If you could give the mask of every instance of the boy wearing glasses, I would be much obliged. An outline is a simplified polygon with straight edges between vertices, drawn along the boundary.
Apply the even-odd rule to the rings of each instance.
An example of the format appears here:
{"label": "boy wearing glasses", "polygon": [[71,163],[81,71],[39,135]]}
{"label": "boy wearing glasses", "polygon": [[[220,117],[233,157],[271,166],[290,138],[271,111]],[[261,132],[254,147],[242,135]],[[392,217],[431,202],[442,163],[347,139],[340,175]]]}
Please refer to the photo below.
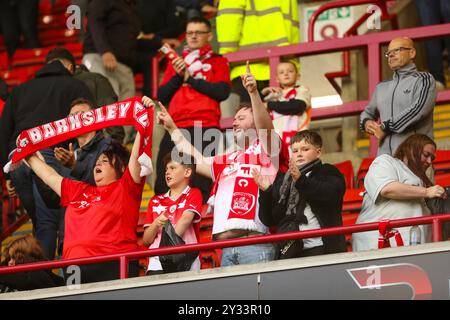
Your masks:
{"label": "boy wearing glasses", "polygon": [[[201,137],[202,145],[202,150],[212,142],[203,140],[203,133],[209,129],[219,129],[220,115],[220,102],[228,98],[230,91],[231,82],[230,82],[228,61],[223,57],[214,53],[210,44],[213,37],[209,21],[201,17],[194,17],[189,20],[186,27],[186,46],[181,57],[174,58],[168,65],[158,92],[158,99],[164,104],[169,106],[168,110],[176,125],[190,135],[189,139],[194,144],[194,125],[197,129],[196,136]],[[174,146],[169,134],[166,132],[161,142],[157,160],[157,175],[154,189],[157,194],[164,193],[168,190],[164,178],[163,157],[170,152]],[[202,189],[203,198],[206,202],[212,184],[210,179],[200,177],[192,183]],[[208,154],[207,156],[213,156],[216,154]],[[218,140],[213,143],[219,144]]]}
{"label": "boy wearing glasses", "polygon": [[[392,80],[384,81],[378,84],[369,104],[360,116],[360,129],[377,138],[379,146],[377,155],[386,154],[393,154],[401,142],[414,133],[421,133],[433,138],[433,112],[436,96],[436,87],[435,80],[430,73],[418,71],[414,62],[416,52],[413,41],[406,37],[400,37],[392,40],[385,55],[390,68],[394,73]],[[378,113],[379,113],[380,123],[376,123]]]}

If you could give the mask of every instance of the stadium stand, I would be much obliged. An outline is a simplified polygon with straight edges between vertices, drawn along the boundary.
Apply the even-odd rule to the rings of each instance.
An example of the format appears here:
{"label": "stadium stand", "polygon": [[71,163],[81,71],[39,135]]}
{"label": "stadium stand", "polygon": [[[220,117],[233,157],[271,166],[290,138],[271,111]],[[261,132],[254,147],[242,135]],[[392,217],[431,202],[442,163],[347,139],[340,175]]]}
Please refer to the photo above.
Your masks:
{"label": "stadium stand", "polygon": [[[49,50],[57,45],[63,45],[71,51],[79,63],[82,55],[82,46],[79,40],[79,33],[75,30],[68,30],[65,25],[66,17],[65,12],[70,0],[46,0],[39,3],[39,35],[43,48],[26,50],[18,49],[10,62],[7,58],[3,38],[0,34],[0,75],[8,85],[9,89],[32,78],[37,70],[43,65],[45,57]],[[361,209],[364,189],[364,178],[374,157],[367,157],[362,160],[355,177],[352,161],[349,160],[335,164],[345,177],[347,189],[345,194],[342,214],[344,226],[350,226],[354,224]],[[354,37],[344,44],[338,40],[331,40],[327,43],[311,43],[309,49],[304,45],[300,44],[289,48],[279,48],[271,52],[270,58],[275,60],[284,55],[293,54],[298,56],[337,50],[348,50],[360,47],[369,47],[374,41],[378,45],[385,43],[387,38],[393,37],[395,30],[388,34],[383,34],[378,38],[374,35],[365,35],[360,38]],[[28,218],[20,207],[20,201],[16,198],[11,200],[8,196],[4,183],[4,177],[0,173],[0,179],[2,186],[2,222],[3,226],[1,240],[9,236]],[[333,107],[313,111],[313,118],[319,119],[356,114],[364,107],[367,101],[351,101],[337,108]],[[450,186],[450,150],[437,150],[436,158],[433,164],[436,175],[435,179],[436,183],[445,186]],[[202,220],[198,226],[197,235],[201,244],[207,244],[212,242],[211,234],[213,215],[206,215],[206,204],[202,212]],[[202,269],[212,268],[220,266],[221,248],[216,248],[201,250],[200,256]],[[434,36],[448,35],[449,31],[437,26],[413,29],[410,33],[422,39]],[[230,62],[243,61],[249,59],[267,58],[269,50],[256,50],[246,53],[239,52],[228,57]],[[379,68],[379,62],[374,63],[369,61],[369,85],[372,89],[374,84],[378,82],[380,75],[375,75],[373,70]],[[136,232],[139,237],[138,242],[142,250],[146,249],[142,245],[143,223],[146,212],[142,207]],[[438,103],[450,101],[450,89],[438,96]],[[137,92],[142,92],[142,74],[136,74],[135,79]],[[141,257],[139,261],[141,266],[141,270],[145,270],[148,259]],[[349,251],[351,251],[351,235],[347,233],[346,237]],[[369,57],[379,57],[379,53],[375,54],[372,46],[369,50]],[[230,119],[222,119],[223,127],[230,127]],[[7,219],[13,215],[18,215],[19,219],[13,223]],[[161,57],[157,55],[154,59],[157,65]],[[153,81],[153,86],[157,88],[158,81]],[[157,72],[154,78],[158,78]]]}

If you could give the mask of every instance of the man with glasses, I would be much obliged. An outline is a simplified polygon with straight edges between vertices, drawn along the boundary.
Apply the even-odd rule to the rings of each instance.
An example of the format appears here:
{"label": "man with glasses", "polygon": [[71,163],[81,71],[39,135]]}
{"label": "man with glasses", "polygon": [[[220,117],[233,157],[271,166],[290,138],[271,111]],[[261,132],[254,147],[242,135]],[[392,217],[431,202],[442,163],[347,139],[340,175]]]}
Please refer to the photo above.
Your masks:
{"label": "man with glasses", "polygon": [[[377,155],[386,154],[393,154],[401,142],[414,133],[421,133],[433,138],[433,112],[436,96],[436,87],[435,80],[430,73],[418,71],[413,61],[416,56],[416,52],[413,41],[406,37],[392,39],[385,54],[390,69],[394,72],[393,79],[381,82],[377,86],[369,104],[360,116],[360,129],[377,138],[379,146]],[[379,113],[380,123],[376,122],[378,115]]]}
{"label": "man with glasses", "polygon": [[[186,31],[186,39],[187,45],[184,50],[182,56],[174,59],[168,65],[158,92],[158,98],[163,104],[170,105],[168,110],[176,125],[184,131],[191,143],[195,145],[194,137],[200,140],[202,152],[212,142],[203,140],[203,133],[210,129],[219,129],[221,113],[219,103],[228,98],[231,86],[228,63],[225,58],[214,53],[210,44],[213,37],[209,21],[201,17],[194,17],[187,22]],[[167,131],[161,142],[157,159],[157,175],[154,189],[156,194],[166,193],[167,189],[164,170],[163,160],[166,154],[172,151],[174,145]],[[202,191],[204,202],[208,198],[211,187],[211,180],[203,177],[197,177],[192,184]],[[213,141],[216,147],[207,149],[214,153],[203,156],[214,156],[219,141]]]}

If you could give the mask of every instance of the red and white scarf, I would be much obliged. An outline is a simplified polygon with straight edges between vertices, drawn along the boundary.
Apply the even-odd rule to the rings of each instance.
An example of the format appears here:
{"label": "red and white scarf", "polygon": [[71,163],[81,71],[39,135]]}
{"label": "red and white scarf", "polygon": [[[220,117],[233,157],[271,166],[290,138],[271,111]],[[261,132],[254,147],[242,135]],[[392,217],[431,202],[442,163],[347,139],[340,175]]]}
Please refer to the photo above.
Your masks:
{"label": "red and white scarf", "polygon": [[237,151],[229,157],[231,163],[221,171],[214,183],[208,203],[208,214],[212,211],[215,204],[217,190],[221,179],[227,176],[235,175],[234,184],[231,201],[227,207],[230,208],[225,226],[226,230],[236,229],[251,230],[258,231],[258,227],[255,221],[257,213],[258,203],[259,189],[251,173],[254,168],[260,172],[262,167],[269,167],[271,164],[270,159],[262,151],[261,145],[258,141],[244,151]]}
{"label": "red and white scarf", "polygon": [[123,125],[133,125],[141,136],[141,143],[139,151],[140,156],[138,160],[141,165],[141,177],[151,174],[152,170],[151,161],[151,147],[153,124],[153,107],[146,108],[141,102],[141,97],[133,97],[131,98],[75,115],[68,116],[68,117],[45,124],[23,131],[19,136],[17,142],[17,147],[13,152],[12,160],[5,165],[4,170],[7,173],[15,168],[20,162],[28,156],[37,151],[49,147],[92,131],[96,131],[107,127]]}
{"label": "red and white scarf", "polygon": [[295,99],[297,95],[297,88],[295,87],[291,89],[285,93],[283,98],[287,101],[292,100],[290,99]]}
{"label": "red and white scarf", "polygon": [[195,79],[206,79],[206,73],[211,70],[211,64],[205,63],[203,62],[213,56],[213,51],[211,45],[206,45],[199,49],[191,50],[186,47],[183,52],[182,56],[187,66],[187,69],[190,75]]}

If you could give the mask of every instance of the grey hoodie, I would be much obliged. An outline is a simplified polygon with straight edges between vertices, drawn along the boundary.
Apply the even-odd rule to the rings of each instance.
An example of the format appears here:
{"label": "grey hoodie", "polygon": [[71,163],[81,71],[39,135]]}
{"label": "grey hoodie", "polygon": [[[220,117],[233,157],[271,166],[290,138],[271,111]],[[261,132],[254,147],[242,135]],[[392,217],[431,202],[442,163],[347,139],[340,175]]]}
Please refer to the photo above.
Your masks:
{"label": "grey hoodie", "polygon": [[384,81],[378,84],[369,104],[360,116],[360,127],[363,131],[366,120],[376,120],[378,111],[381,121],[381,127],[387,134],[381,145],[379,146],[377,155],[386,154],[393,155],[397,147],[409,136],[415,133],[421,133],[433,138],[433,109],[435,105],[436,95],[436,91],[435,80],[431,74],[417,71],[416,65],[411,63],[395,71],[392,80]]}

